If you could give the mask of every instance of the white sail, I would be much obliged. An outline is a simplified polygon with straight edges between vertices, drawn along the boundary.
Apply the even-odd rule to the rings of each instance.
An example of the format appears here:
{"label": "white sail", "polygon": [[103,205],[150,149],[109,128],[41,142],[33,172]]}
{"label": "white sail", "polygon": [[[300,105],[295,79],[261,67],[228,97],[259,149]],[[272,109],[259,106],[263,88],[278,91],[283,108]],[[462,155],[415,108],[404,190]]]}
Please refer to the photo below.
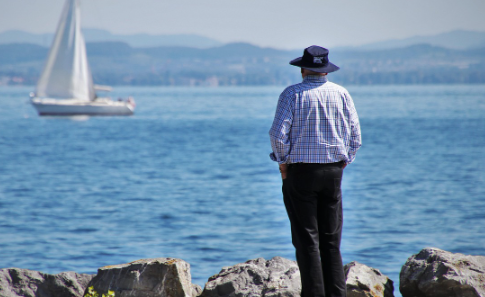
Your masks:
{"label": "white sail", "polygon": [[36,92],[37,97],[45,97],[61,99],[76,99],[86,101],[92,101],[96,98],[91,72],[88,63],[84,39],[81,32],[79,0],[66,0],[53,43],[50,49],[47,61],[42,74],[38,82]]}
{"label": "white sail", "polygon": [[[126,100],[120,100],[114,101],[109,98],[100,98],[96,96],[95,91],[96,87],[93,82],[88,63],[84,39],[81,32],[79,0],[66,0],[53,43],[49,52],[45,67],[37,85],[36,94],[31,94],[31,102],[41,116],[68,116],[81,115],[96,116],[133,115],[135,107],[135,100],[130,97]],[[109,87],[104,86],[96,86],[99,90],[109,91]]]}

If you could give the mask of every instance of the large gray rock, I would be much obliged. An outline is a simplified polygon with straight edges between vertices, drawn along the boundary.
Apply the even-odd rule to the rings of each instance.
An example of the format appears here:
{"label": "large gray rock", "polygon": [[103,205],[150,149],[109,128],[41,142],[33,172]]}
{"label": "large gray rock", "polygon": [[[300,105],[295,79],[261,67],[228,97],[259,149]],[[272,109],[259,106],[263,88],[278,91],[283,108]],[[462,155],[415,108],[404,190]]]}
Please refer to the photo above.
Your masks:
{"label": "large gray rock", "polygon": [[7,297],[81,297],[87,285],[94,275],[80,274],[73,272],[65,272],[52,275],[30,270],[14,268],[0,269],[0,297]]}
{"label": "large gray rock", "polygon": [[299,297],[301,289],[300,274],[296,262],[280,257],[275,257],[267,261],[264,258],[260,258],[241,263],[231,267],[224,267],[219,274],[212,276],[206,284],[201,297],[220,297],[224,296],[245,297],[258,297],[263,296],[268,297],[272,296]]}
{"label": "large gray rock", "polygon": [[394,297],[393,291],[394,291],[393,281],[376,269],[354,261],[344,266],[345,275],[346,277],[347,297]]}
{"label": "large gray rock", "polygon": [[191,283],[190,266],[187,262],[179,259],[169,258],[156,258],[154,259],[144,259],[125,264],[116,265],[103,267],[98,269],[98,273],[88,285],[85,294],[89,296],[93,296],[97,293],[100,297],[103,294],[119,297],[194,297],[200,293],[201,288]]}
{"label": "large gray rock", "polygon": [[468,256],[461,254],[456,254],[435,248],[427,248],[422,250],[417,254],[410,257],[402,268],[400,275],[400,290],[403,297],[451,297],[455,296],[466,297],[481,297],[485,296],[485,256]]}

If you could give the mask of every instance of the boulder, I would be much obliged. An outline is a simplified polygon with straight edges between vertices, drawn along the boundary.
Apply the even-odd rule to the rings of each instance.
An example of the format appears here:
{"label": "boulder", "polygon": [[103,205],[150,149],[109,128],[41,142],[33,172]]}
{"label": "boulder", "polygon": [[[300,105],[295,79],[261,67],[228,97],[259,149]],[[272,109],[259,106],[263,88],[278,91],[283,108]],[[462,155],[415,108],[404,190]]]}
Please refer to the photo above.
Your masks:
{"label": "boulder", "polygon": [[354,261],[344,266],[344,270],[346,278],[347,297],[393,297],[394,288],[393,281],[376,269]]}
{"label": "boulder", "polygon": [[476,297],[485,296],[485,256],[469,256],[461,254],[449,252],[435,248],[427,248],[422,250],[417,254],[410,257],[402,268],[400,275],[400,290],[403,297],[425,297],[429,296],[438,297],[451,297],[455,296],[466,297]]}
{"label": "boulder", "polygon": [[138,260],[130,263],[103,267],[98,269],[98,274],[91,280],[85,292],[85,296],[93,296],[105,294],[106,296],[127,297],[196,297],[201,290],[200,287],[191,284],[190,265],[186,262],[182,260],[173,258],[155,258]]}
{"label": "boulder", "polygon": [[56,297],[60,296],[65,297],[82,297],[85,289],[87,285],[94,275],[80,274],[73,272],[64,272],[57,274],[46,274],[41,272],[24,269],[14,268],[0,269],[0,296],[5,297]]}
{"label": "boulder", "polygon": [[225,267],[217,274],[209,278],[201,297],[217,297],[221,296],[250,297],[263,296],[268,297],[272,296],[299,297],[301,289],[300,274],[296,262],[280,257],[275,257],[270,260],[266,260],[262,258],[252,260],[229,267]]}

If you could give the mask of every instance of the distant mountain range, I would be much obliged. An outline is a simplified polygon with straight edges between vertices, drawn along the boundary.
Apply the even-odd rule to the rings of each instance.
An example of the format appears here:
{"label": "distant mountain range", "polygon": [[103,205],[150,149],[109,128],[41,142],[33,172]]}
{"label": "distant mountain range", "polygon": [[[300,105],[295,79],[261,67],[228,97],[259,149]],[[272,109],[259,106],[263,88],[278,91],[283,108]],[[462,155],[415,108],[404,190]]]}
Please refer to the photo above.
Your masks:
{"label": "distant mountain range", "polygon": [[[157,35],[143,34],[137,34],[125,35],[113,34],[108,31],[99,29],[83,29],[83,34],[86,42],[123,42],[133,47],[148,47],[171,46],[178,46],[198,48],[208,48],[222,45],[222,43],[216,40],[198,35],[192,34]],[[48,47],[50,46],[54,35],[53,33],[37,34],[15,30],[11,30],[0,33],[0,44],[23,43],[29,43]]]}
{"label": "distant mountain range", "polygon": [[[95,83],[110,85],[171,85],[190,86],[269,85],[287,85],[302,80],[297,68],[287,65],[290,60],[301,55],[301,50],[283,50],[260,47],[245,43],[234,43],[205,48],[196,48],[192,46],[156,46],[136,47],[124,42],[87,42],[87,52]],[[331,80],[345,85],[358,84],[485,84],[485,45],[480,47],[480,42],[459,43],[465,48],[461,49],[425,44],[418,38],[414,44],[397,47],[397,43],[382,44],[373,49],[369,47],[349,48],[335,48],[330,51],[330,60],[342,68],[331,75]],[[0,85],[35,85],[42,70],[49,48],[34,43],[21,43],[17,42],[0,45]],[[457,35],[452,34],[434,40],[445,40],[454,37],[457,44]]]}
{"label": "distant mountain range", "polygon": [[[99,29],[82,29],[86,42],[123,42],[135,48],[154,47],[170,47],[174,46],[189,47],[204,49],[223,45],[223,43],[213,39],[194,34],[162,35],[136,34],[127,35],[113,34],[108,31]],[[338,47],[342,49],[367,50],[380,50],[398,48],[419,44],[425,44],[452,49],[469,49],[485,47],[485,32],[458,30],[449,32],[435,35],[423,36],[417,36],[409,38],[390,40],[372,43],[356,47]],[[52,33],[40,34],[29,33],[22,31],[13,30],[0,33],[0,44],[23,43],[29,43],[49,47],[53,37]]]}
{"label": "distant mountain range", "polygon": [[418,36],[402,39],[397,39],[378,42],[368,44],[358,47],[359,49],[376,50],[399,48],[405,47],[418,44],[424,44],[453,49],[469,49],[485,47],[485,32],[481,32],[460,30],[453,31],[435,35],[423,36]]}

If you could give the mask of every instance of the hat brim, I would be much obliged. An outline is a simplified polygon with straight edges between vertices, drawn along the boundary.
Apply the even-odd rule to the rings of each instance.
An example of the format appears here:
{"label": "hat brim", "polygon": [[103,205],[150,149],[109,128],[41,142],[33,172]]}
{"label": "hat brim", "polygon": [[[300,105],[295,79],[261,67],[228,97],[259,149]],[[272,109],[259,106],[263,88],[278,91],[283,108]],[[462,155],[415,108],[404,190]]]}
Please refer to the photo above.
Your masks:
{"label": "hat brim", "polygon": [[315,72],[322,73],[327,73],[334,72],[340,69],[339,67],[329,61],[327,65],[318,68],[310,67],[306,66],[304,62],[303,64],[302,57],[299,57],[289,62],[291,65],[310,70]]}

